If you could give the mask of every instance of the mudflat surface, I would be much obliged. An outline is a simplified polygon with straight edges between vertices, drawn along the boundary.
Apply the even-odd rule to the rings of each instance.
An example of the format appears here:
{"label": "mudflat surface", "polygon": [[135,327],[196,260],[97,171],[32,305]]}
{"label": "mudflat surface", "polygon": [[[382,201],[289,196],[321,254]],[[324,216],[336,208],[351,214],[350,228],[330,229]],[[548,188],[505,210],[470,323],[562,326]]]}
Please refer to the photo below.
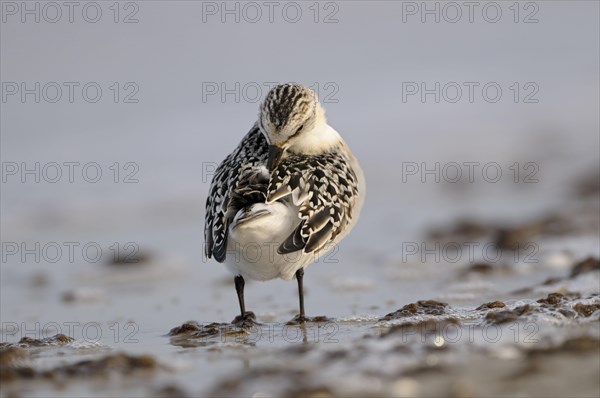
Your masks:
{"label": "mudflat surface", "polygon": [[[360,396],[597,396],[600,388],[596,376],[600,370],[600,265],[597,250],[597,213],[582,213],[598,204],[596,197],[579,198],[577,215],[566,211],[538,220],[511,226],[464,221],[426,231],[423,242],[474,242],[493,244],[502,254],[499,259],[485,258],[452,260],[456,254],[429,253],[430,260],[400,254],[383,259],[368,250],[354,250],[344,261],[314,264],[306,270],[307,311],[322,321],[299,325],[291,323],[297,303],[295,282],[276,281],[246,284],[247,306],[258,314],[256,323],[231,324],[238,310],[232,278],[213,263],[196,266],[152,254],[140,255],[137,262],[115,261],[78,267],[75,272],[71,265],[25,272],[21,269],[5,270],[2,293],[15,299],[3,302],[3,317],[19,319],[18,314],[28,314],[21,322],[3,322],[0,368],[3,396],[94,396],[99,394],[117,396],[235,396]],[[535,251],[512,249],[526,242],[535,242]]]}
{"label": "mudflat surface", "polygon": [[[382,1],[321,2],[318,16],[312,2],[299,2],[303,18],[295,24],[282,17],[282,3],[270,23],[265,6],[257,23],[205,11],[207,6],[243,7],[244,2],[122,1],[117,20],[134,17],[135,23],[116,23],[113,2],[100,2],[103,18],[95,24],[81,19],[82,5],[76,6],[73,24],[65,6],[57,23],[9,13],[0,26],[2,82],[14,87],[50,84],[36,103],[35,94],[11,95],[2,103],[0,147],[3,170],[0,209],[2,260],[0,267],[0,397],[95,396],[455,396],[599,397],[600,306],[599,77],[598,1],[570,1],[498,2],[476,5],[473,23],[465,6],[457,23],[405,11],[424,2]],[[246,306],[256,314],[257,325],[232,325],[238,306],[232,277],[220,263],[203,260],[204,205],[213,171],[255,122],[259,103],[271,85],[295,80],[316,89],[327,111],[328,121],[344,138],[366,171],[367,197],[360,221],[342,243],[305,270],[306,315],[326,318],[303,326],[287,324],[298,313],[295,281],[246,282]],[[102,99],[88,102],[80,90],[90,82],[102,88]],[[56,85],[63,88],[61,100],[48,101]],[[438,89],[437,94],[407,93],[404,89]],[[495,3],[502,8],[502,20],[491,22]],[[456,9],[427,1],[428,7],[446,7],[446,20]],[[72,103],[65,82],[77,82]],[[77,165],[71,179],[65,163]],[[20,169],[36,170],[41,172],[22,176]],[[45,15],[52,19],[55,8],[50,4]],[[54,181],[57,164],[63,176]],[[502,96],[490,99],[499,86]],[[5,167],[19,167],[13,175]],[[454,98],[457,85],[463,96]]]}

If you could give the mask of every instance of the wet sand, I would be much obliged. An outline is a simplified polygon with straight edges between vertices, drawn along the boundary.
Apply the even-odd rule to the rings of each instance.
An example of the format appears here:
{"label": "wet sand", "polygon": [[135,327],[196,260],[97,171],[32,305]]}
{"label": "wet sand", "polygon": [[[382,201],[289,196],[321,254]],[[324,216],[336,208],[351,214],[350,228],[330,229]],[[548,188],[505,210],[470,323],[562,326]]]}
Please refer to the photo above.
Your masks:
{"label": "wet sand", "polygon": [[[587,396],[599,396],[600,346],[600,264],[597,251],[598,221],[595,212],[581,213],[582,208],[592,209],[598,202],[597,196],[580,197],[577,215],[564,209],[549,216],[510,225],[458,220],[452,225],[433,228],[423,233],[426,242],[491,242],[504,249],[500,260],[448,261],[449,256],[430,261],[398,255],[385,258],[346,247],[348,257],[336,263],[317,263],[307,269],[307,311],[323,320],[300,325],[289,323],[296,311],[295,283],[276,282],[247,284],[247,306],[258,314],[256,324],[230,324],[237,311],[235,293],[231,279],[217,264],[202,264],[201,272],[177,258],[163,258],[148,251],[132,262],[119,259],[101,264],[89,264],[76,269],[68,265],[51,273],[42,267],[27,274],[4,272],[15,283],[2,289],[24,289],[21,299],[3,303],[3,320],[27,312],[23,322],[3,322],[0,368],[1,396],[313,396]],[[529,242],[537,242],[533,256],[524,245]],[[56,277],[62,271],[71,276],[65,280]],[[371,273],[360,267],[366,262]],[[198,282],[209,277],[212,283]]]}

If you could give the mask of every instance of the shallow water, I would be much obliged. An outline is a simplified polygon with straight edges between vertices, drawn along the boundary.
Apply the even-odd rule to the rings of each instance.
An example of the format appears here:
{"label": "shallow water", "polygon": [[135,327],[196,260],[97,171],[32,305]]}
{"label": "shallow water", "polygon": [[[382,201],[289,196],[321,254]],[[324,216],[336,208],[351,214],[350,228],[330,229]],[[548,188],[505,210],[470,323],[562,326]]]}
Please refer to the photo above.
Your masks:
{"label": "shallow water", "polygon": [[[508,250],[498,262],[471,262],[468,257],[451,264],[442,254],[440,262],[377,257],[376,251],[340,249],[338,263],[316,263],[306,270],[306,304],[309,315],[327,315],[328,321],[299,326],[286,324],[296,314],[297,300],[295,282],[248,282],[246,289],[247,307],[256,312],[259,324],[242,329],[229,323],[238,311],[233,280],[218,264],[195,264],[182,258],[154,253],[138,264],[55,264],[50,273],[47,265],[9,265],[2,268],[3,297],[3,318],[2,342],[14,344],[24,337],[43,338],[62,333],[75,339],[67,344],[33,347],[23,340],[23,359],[4,363],[2,395],[46,396],[51,390],[64,396],[124,395],[139,396],[181,393],[192,395],[304,395],[318,392],[334,395],[443,395],[458,389],[468,395],[520,395],[523,391],[587,396],[598,393],[598,383],[589,376],[600,368],[597,354],[600,316],[600,271],[592,269],[572,277],[574,266],[584,254],[597,256],[597,235],[588,233],[536,238],[540,249],[529,261],[514,262],[516,254]],[[101,367],[74,375],[62,369],[85,359],[94,361],[123,352],[132,356],[149,355],[154,362],[149,369],[128,365],[117,371]],[[554,389],[539,388],[539,382],[553,376],[547,361],[557,361],[561,369],[576,358],[560,375],[565,384]],[[8,369],[31,368],[34,376],[8,376]],[[186,333],[168,333],[190,319],[196,322]],[[536,302],[555,292],[563,293],[551,305]],[[178,239],[190,239],[190,229],[181,229]],[[492,308],[477,309],[481,304],[498,301]],[[435,302],[420,304],[419,300],[439,300]],[[507,380],[518,380],[506,386]]]}

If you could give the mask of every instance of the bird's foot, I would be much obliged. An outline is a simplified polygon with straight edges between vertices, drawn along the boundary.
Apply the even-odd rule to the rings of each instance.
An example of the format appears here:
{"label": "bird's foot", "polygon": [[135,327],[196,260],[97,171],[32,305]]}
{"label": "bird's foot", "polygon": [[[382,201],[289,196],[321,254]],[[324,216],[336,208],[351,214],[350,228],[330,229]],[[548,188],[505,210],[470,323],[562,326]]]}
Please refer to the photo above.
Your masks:
{"label": "bird's foot", "polygon": [[291,320],[287,322],[287,325],[299,325],[307,323],[313,323],[330,322],[333,320],[332,319],[325,316],[321,316],[309,317],[302,315],[297,315]]}
{"label": "bird's foot", "polygon": [[298,325],[303,324],[309,321],[309,318],[303,315],[297,315],[291,320],[287,322],[287,325]]}
{"label": "bird's foot", "polygon": [[256,321],[256,316],[253,312],[249,311],[247,311],[242,315],[240,315],[236,316],[232,322],[232,324],[242,327],[250,326],[250,327],[258,324]]}

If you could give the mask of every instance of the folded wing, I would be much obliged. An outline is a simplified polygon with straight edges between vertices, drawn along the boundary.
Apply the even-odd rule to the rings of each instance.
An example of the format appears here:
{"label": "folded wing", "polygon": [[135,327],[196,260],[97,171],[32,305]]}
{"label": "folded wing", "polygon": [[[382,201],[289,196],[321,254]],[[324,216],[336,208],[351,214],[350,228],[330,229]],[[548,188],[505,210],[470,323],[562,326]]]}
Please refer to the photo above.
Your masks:
{"label": "folded wing", "polygon": [[333,241],[343,231],[345,226],[352,218],[352,209],[358,194],[357,177],[344,156],[337,152],[332,152],[313,156],[305,156],[293,155],[285,159],[271,175],[267,197],[267,202],[271,203],[278,200],[290,200],[299,207],[299,224],[292,234],[284,240],[277,250],[281,254],[290,253],[300,250],[309,253],[320,250]]}
{"label": "folded wing", "polygon": [[269,179],[265,165],[267,161],[267,150],[268,146],[266,140],[255,125],[238,146],[218,167],[213,178],[206,203],[205,222],[205,255],[209,258],[214,257],[219,262],[223,262],[226,257],[228,230],[229,225],[239,210],[255,203],[265,203]]}

